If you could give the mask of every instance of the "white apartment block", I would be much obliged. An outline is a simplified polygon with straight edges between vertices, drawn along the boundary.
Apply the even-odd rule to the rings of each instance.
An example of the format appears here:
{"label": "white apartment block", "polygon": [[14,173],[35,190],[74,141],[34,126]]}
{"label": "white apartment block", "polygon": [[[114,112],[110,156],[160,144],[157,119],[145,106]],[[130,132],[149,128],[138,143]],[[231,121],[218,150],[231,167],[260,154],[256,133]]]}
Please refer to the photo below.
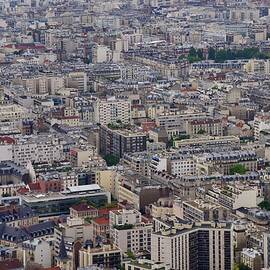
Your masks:
{"label": "white apartment block", "polygon": [[124,209],[120,209],[122,210],[118,210],[110,211],[109,217],[110,221],[109,220],[110,226],[110,227],[112,230],[114,226],[119,226],[126,224],[133,224],[141,223],[141,214],[138,210],[134,209],[130,210]]}
{"label": "white apartment block", "polygon": [[257,189],[251,187],[245,186],[238,186],[228,185],[224,187],[217,186],[213,186],[211,190],[209,190],[207,196],[206,194],[206,198],[208,201],[217,202],[224,207],[228,209],[235,210],[242,207],[252,208],[257,207],[258,196],[258,192]]}
{"label": "white apartment block", "polygon": [[107,46],[101,45],[97,45],[93,50],[93,63],[103,63],[110,62],[112,59],[112,52]]}
{"label": "white apartment block", "polygon": [[94,105],[94,112],[95,122],[99,123],[102,125],[107,125],[110,123],[117,123],[115,122],[120,121],[124,124],[128,124],[130,123],[131,115],[131,105],[130,101],[126,100],[118,100],[114,98],[109,98],[111,99],[103,100],[97,100]]}
{"label": "white apartment block", "polygon": [[145,250],[150,251],[151,249],[151,242],[152,224],[149,224],[141,223],[139,224],[131,225],[129,228],[125,229],[125,226],[116,226],[112,231],[112,232],[111,236],[115,245],[120,248],[123,252],[127,252],[129,250],[134,253]]}
{"label": "white apartment block", "polygon": [[192,156],[181,156],[177,157],[171,157],[168,161],[168,170],[170,173],[170,174],[178,176],[185,175],[194,175],[196,172],[196,163]]}
{"label": "white apartment block", "polygon": [[151,247],[151,242],[152,224],[146,224],[141,221],[141,214],[138,210],[132,209],[134,210],[129,210],[121,209],[123,210],[110,211],[110,235],[112,240],[114,244],[118,247],[124,252],[130,251],[135,252],[146,250],[150,251]]}
{"label": "white apartment block", "polygon": [[254,119],[254,135],[255,139],[259,139],[260,133],[263,130],[270,129],[270,114],[268,113],[259,113],[258,115],[257,113]]}
{"label": "white apartment block", "polygon": [[156,262],[162,262],[169,265],[171,269],[180,270],[195,270],[201,265],[202,269],[221,270],[229,270],[233,269],[233,241],[231,225],[210,223],[194,223],[196,224],[181,225],[183,227],[166,229],[152,234],[151,255],[152,260]]}
{"label": "white apartment block", "polygon": [[29,161],[34,162],[48,162],[61,160],[63,156],[63,146],[60,142],[58,138],[53,136],[26,136],[17,140],[15,144],[12,144],[9,148],[6,144],[0,145],[0,160],[11,160],[17,164],[22,166],[26,166]]}

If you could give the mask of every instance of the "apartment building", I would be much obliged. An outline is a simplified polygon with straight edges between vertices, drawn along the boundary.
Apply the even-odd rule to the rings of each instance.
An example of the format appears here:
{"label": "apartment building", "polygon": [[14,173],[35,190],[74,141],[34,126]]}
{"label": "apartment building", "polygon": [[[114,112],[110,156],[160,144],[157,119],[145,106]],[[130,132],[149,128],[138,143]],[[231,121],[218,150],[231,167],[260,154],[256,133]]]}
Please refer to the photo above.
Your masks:
{"label": "apartment building", "polygon": [[63,156],[63,146],[60,142],[59,138],[52,135],[46,136],[27,136],[21,138],[17,140],[15,144],[12,145],[12,155],[14,163],[22,166],[26,166],[29,161],[38,163],[47,162],[58,161],[62,160]]}
{"label": "apartment building", "polygon": [[193,136],[197,134],[211,135],[216,136],[220,136],[224,135],[222,120],[220,119],[207,118],[203,119],[196,119],[189,121],[187,121],[186,132],[191,136]]}
{"label": "apartment building", "polygon": [[168,162],[169,162],[167,157],[162,157],[158,155],[153,155],[149,166],[151,170],[152,171],[158,172],[167,171],[168,169]]}
{"label": "apartment building", "polygon": [[30,110],[27,109],[19,105],[13,104],[15,105],[5,104],[0,106],[0,120],[1,122],[5,121],[9,121],[9,122],[32,118],[32,114],[31,114]]}
{"label": "apartment building", "polygon": [[146,135],[143,133],[135,130],[121,129],[116,129],[110,128],[106,126],[100,126],[100,152],[102,155],[106,155],[110,154],[118,157],[122,157],[124,153],[135,152],[142,152],[146,150]]}
{"label": "apartment building", "polygon": [[171,269],[180,270],[214,269],[217,270],[229,270],[233,269],[233,239],[231,225],[223,223],[196,223],[192,224],[187,224],[177,228],[172,228],[158,232],[152,233],[151,257],[154,262],[163,262],[169,265]]}
{"label": "apartment building", "polygon": [[147,176],[149,173],[149,166],[148,168],[150,158],[149,154],[146,152],[140,152],[138,153],[125,153],[122,159],[128,166],[129,167],[138,173],[143,174],[141,175]]}
{"label": "apartment building", "polygon": [[260,133],[262,130],[266,130],[270,129],[270,113],[258,113],[255,115],[254,122],[254,138],[258,140],[260,136]]}
{"label": "apartment building", "polygon": [[240,145],[240,141],[239,137],[233,136],[202,136],[198,138],[187,139],[183,140],[175,140],[174,143],[174,147],[177,148],[194,148],[198,147],[209,148],[228,147],[226,146],[235,147],[239,147]]}
{"label": "apartment building", "polygon": [[98,99],[94,104],[94,118],[96,123],[100,123],[102,125],[106,125],[114,123],[120,122],[123,124],[130,124],[131,118],[131,104],[129,100],[120,100],[113,97],[114,98],[109,98],[104,100]]}
{"label": "apartment building", "polygon": [[113,53],[111,49],[106,46],[102,45],[97,45],[93,48],[92,53],[92,62],[96,64],[99,63],[107,63],[111,61],[113,56]]}
{"label": "apartment building", "polygon": [[116,171],[114,170],[107,170],[99,169],[101,170],[97,170],[93,173],[95,173],[95,182],[105,190],[109,192],[114,196],[116,187]]}
{"label": "apartment building", "polygon": [[79,267],[87,267],[95,265],[104,267],[106,269],[119,269],[121,265],[122,257],[122,251],[117,247],[113,245],[109,245],[107,244],[100,247],[93,247],[89,246],[85,248],[81,248],[79,251]]}
{"label": "apartment building", "polygon": [[149,66],[160,73],[163,76],[169,79],[183,77],[187,76],[188,72],[189,65],[187,61],[178,61],[174,59],[166,59],[156,58],[149,55],[145,55],[138,53],[134,58],[135,61],[142,64]]}
{"label": "apartment building", "polygon": [[36,263],[45,268],[47,268],[51,267],[52,263],[52,255],[53,249],[52,244],[49,239],[44,239],[46,238],[42,239],[33,239],[23,242],[22,247],[21,247],[24,258],[25,261],[29,261],[32,260]]}
{"label": "apartment building", "polygon": [[145,259],[139,259],[135,261],[130,261],[124,262],[124,269],[127,270],[147,270],[145,269],[152,270],[169,270],[170,268],[165,264],[161,262],[156,263],[151,260]]}
{"label": "apartment building", "polygon": [[263,263],[262,254],[258,251],[254,249],[248,248],[244,248],[241,253],[241,262],[252,270],[261,270],[263,265]]}
{"label": "apartment building", "polygon": [[110,231],[112,235],[113,233],[114,227],[117,226],[121,226],[127,224],[134,224],[141,223],[142,219],[141,218],[141,214],[138,210],[134,209],[129,210],[127,209],[120,209],[116,210],[110,211],[109,215]]}
{"label": "apartment building", "polygon": [[270,61],[268,60],[262,60],[254,59],[250,59],[244,66],[244,70],[249,73],[253,73],[268,74],[270,73]]}
{"label": "apartment building", "polygon": [[117,188],[116,197],[119,202],[126,202],[134,206],[134,208],[144,213],[146,206],[147,206],[155,202],[162,197],[169,197],[170,193],[170,189],[165,184],[161,186],[160,182],[155,181],[155,180],[130,171],[128,171],[118,176],[117,182]]}
{"label": "apartment building", "polygon": [[87,90],[87,86],[88,80],[87,73],[85,72],[72,72],[70,73],[69,73],[67,78],[66,79],[66,83],[67,87],[71,88],[75,88],[82,92],[88,91]]}
{"label": "apartment building", "polygon": [[238,185],[238,186],[231,185],[227,185],[223,187],[221,186],[213,185],[212,189],[208,190],[205,197],[206,200],[211,202],[215,202],[226,208],[233,210],[235,210],[241,207],[245,207],[252,208],[257,207],[257,200],[258,192],[256,188],[245,186]]}
{"label": "apartment building", "polygon": [[119,225],[115,225],[110,223],[110,226],[112,226],[111,233],[110,235],[114,244],[118,247],[124,252],[130,251],[134,253],[136,253],[140,251],[150,251],[151,249],[151,242],[152,224],[142,223],[144,222],[141,222],[137,223]]}
{"label": "apartment building", "polygon": [[72,166],[76,167],[80,167],[87,163],[92,158],[96,155],[96,151],[95,147],[88,145],[84,145],[84,146],[73,148],[70,149],[70,159]]}
{"label": "apartment building", "polygon": [[270,268],[270,234],[269,232],[265,232],[263,235],[263,251],[264,257],[263,255],[264,262],[264,266],[266,269]]}
{"label": "apartment building", "polygon": [[187,112],[186,113],[174,114],[167,114],[157,115],[155,120],[158,127],[164,127],[166,130],[169,138],[170,137],[177,136],[181,134],[186,133],[187,127],[186,122],[190,120],[197,119],[205,119],[207,116],[207,114],[202,112],[198,112],[193,113]]}
{"label": "apartment building", "polygon": [[227,220],[228,216],[228,210],[224,208],[217,204],[205,202],[204,200],[197,199],[193,201],[183,201],[182,203],[182,207],[183,219],[188,220],[195,222],[206,221],[222,221]]}
{"label": "apartment building", "polygon": [[192,156],[190,155],[174,155],[168,159],[168,172],[172,175],[180,176],[185,175],[194,175],[196,172],[196,163]]}
{"label": "apartment building", "polygon": [[23,79],[23,80],[19,82],[29,91],[33,94],[41,95],[48,94],[55,94],[56,91],[60,89],[65,87],[65,82],[64,77],[59,77],[41,76],[43,77],[33,78],[29,78]]}
{"label": "apartment building", "polygon": [[39,220],[38,215],[34,213],[31,208],[20,206],[16,206],[12,205],[8,207],[4,206],[0,207],[0,224],[4,223],[5,224],[14,227],[26,227],[39,223]]}
{"label": "apartment building", "polygon": [[257,171],[257,155],[255,151],[251,150],[237,150],[235,151],[227,151],[219,152],[205,153],[194,157],[196,161],[197,171],[200,174],[206,174],[210,175],[214,172],[219,172],[219,173],[227,175],[231,174],[230,170],[234,165],[239,164],[243,165],[247,171]]}

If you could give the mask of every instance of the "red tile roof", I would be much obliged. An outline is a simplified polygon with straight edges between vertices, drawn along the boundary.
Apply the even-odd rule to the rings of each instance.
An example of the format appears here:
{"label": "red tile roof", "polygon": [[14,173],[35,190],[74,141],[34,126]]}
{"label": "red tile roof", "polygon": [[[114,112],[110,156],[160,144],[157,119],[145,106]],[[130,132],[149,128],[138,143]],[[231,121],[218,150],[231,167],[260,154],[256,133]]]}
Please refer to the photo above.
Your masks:
{"label": "red tile roof", "polygon": [[121,209],[121,207],[117,206],[116,207],[110,208],[105,208],[99,209],[99,216],[109,216],[109,212],[115,210]]}
{"label": "red tile roof", "polygon": [[101,225],[108,225],[109,223],[109,219],[104,217],[99,217],[97,218],[96,218],[92,221],[95,223]]}

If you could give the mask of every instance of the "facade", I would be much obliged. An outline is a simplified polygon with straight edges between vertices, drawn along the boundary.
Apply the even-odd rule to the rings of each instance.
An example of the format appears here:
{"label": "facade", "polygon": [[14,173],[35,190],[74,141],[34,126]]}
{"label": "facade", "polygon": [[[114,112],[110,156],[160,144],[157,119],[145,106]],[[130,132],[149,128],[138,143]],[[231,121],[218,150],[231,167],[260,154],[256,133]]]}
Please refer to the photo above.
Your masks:
{"label": "facade", "polygon": [[10,121],[10,122],[14,121],[18,121],[26,119],[32,118],[32,115],[29,110],[28,110],[21,106],[17,105],[12,105],[6,104],[8,105],[1,105],[0,110],[0,121]]}
{"label": "facade", "polygon": [[146,269],[164,270],[169,270],[169,267],[165,264],[160,262],[156,263],[153,262],[153,261],[145,259],[139,259],[139,260],[127,262],[124,262],[124,269],[127,270],[142,270]]}
{"label": "facade", "polygon": [[95,179],[96,183],[100,186],[105,190],[109,192],[113,195],[115,194],[116,185],[115,181],[116,183],[116,171],[112,170],[99,170],[95,171]]}
{"label": "facade", "polygon": [[180,176],[185,175],[192,175],[196,174],[196,163],[192,156],[190,155],[178,155],[180,156],[175,155],[168,159],[168,172],[172,175]]}
{"label": "facade", "polygon": [[150,251],[151,247],[151,240],[152,224],[143,223],[141,219],[141,213],[137,210],[128,210],[123,209],[119,210],[115,210],[110,212],[110,236],[114,244],[120,248],[124,252],[130,251],[133,252],[143,251],[145,250]]}
{"label": "facade", "polygon": [[131,118],[131,104],[129,100],[123,100],[112,98],[104,100],[99,99],[95,102],[94,106],[94,110],[95,122],[100,124],[102,125],[106,125],[114,123],[116,123],[119,121],[124,124],[130,124]]}
{"label": "facade", "polygon": [[214,136],[222,136],[224,135],[223,126],[221,119],[206,118],[204,119],[200,119],[192,120],[187,122],[186,132],[191,136],[193,136],[197,134],[211,135]]}
{"label": "facade", "polygon": [[29,240],[24,242],[22,245],[23,252],[23,256],[24,256],[26,261],[31,261],[31,260],[45,268],[48,268],[52,266],[52,246],[49,241],[37,239],[32,239],[34,240]]}
{"label": "facade", "polygon": [[232,230],[230,225],[222,224],[199,223],[199,224],[190,225],[177,229],[171,229],[158,232],[152,234],[151,255],[152,260],[156,262],[163,262],[166,264],[170,265],[170,268],[178,270],[209,269],[228,270],[233,269],[233,247]]}
{"label": "facade", "polygon": [[270,268],[270,236],[269,232],[265,232],[263,235],[263,251],[264,257],[263,255],[264,263],[264,267],[267,268],[265,269]]}
{"label": "facade", "polygon": [[175,140],[174,143],[174,147],[178,148],[193,147],[202,147],[209,148],[229,146],[236,146],[236,147],[240,145],[240,140],[238,137],[234,136],[219,136],[221,137],[215,136],[205,136],[199,138],[180,140]]}
{"label": "facade", "polygon": [[80,203],[82,204],[75,205],[70,208],[70,216],[73,218],[85,218],[89,217],[90,218],[94,218],[98,216],[98,209],[95,208],[85,203]]}
{"label": "facade", "polygon": [[94,203],[98,205],[102,205],[110,202],[110,194],[101,190],[99,186],[95,185],[84,185],[86,186],[70,187],[68,191],[60,193],[42,194],[30,194],[22,195],[22,201],[23,205],[30,207],[41,217],[56,216],[69,213],[69,208],[83,199],[90,203]]}
{"label": "facade", "polygon": [[[38,163],[41,162],[45,162],[58,161],[62,160],[63,156],[63,146],[60,142],[59,138],[53,135],[45,136],[37,136],[33,135],[31,136],[27,136],[20,138],[13,144],[8,148],[10,154],[5,157],[9,158],[11,153],[12,161],[15,163],[22,166],[26,166],[29,161]],[[6,145],[0,145],[0,150],[2,147],[6,148]]]}
{"label": "facade", "polygon": [[39,221],[38,215],[36,215],[32,209],[27,207],[19,206],[11,206],[9,207],[1,207],[0,210],[0,223],[4,223],[10,226],[15,227],[27,227],[38,223]]}
{"label": "facade", "polygon": [[240,164],[244,166],[247,171],[257,171],[257,155],[255,151],[251,150],[233,150],[231,151],[214,152],[208,153],[200,154],[195,157],[197,173],[206,175],[210,175],[214,172],[218,172],[222,174],[228,175],[232,174],[231,172],[231,168],[236,165]]}
{"label": "facade", "polygon": [[185,220],[189,220],[193,222],[208,221],[217,221],[221,220],[222,221],[227,220],[228,216],[228,211],[224,208],[218,205],[211,203],[204,202],[203,200],[196,200],[194,201],[183,201],[182,204],[183,217]]}
{"label": "facade", "polygon": [[255,139],[259,139],[260,135],[260,133],[262,130],[266,130],[270,129],[270,114],[268,113],[259,113],[255,115],[254,122],[254,135]]}
{"label": "facade", "polygon": [[255,189],[251,187],[247,187],[235,186],[228,185],[224,187],[214,186],[213,186],[211,190],[208,191],[205,198],[209,201],[212,202],[216,202],[220,204],[222,206],[228,209],[235,210],[241,207],[246,207],[253,208],[257,206],[257,201],[258,191]]}
{"label": "facade", "polygon": [[146,136],[144,133],[123,129],[112,129],[105,126],[100,126],[100,153],[105,156],[108,155],[113,155],[117,157],[122,157],[124,153],[133,152],[141,152],[146,150]]}
{"label": "facade", "polygon": [[122,225],[116,226],[112,229],[111,238],[113,239],[113,243],[117,246],[124,252],[130,251],[134,253],[136,253],[142,251],[150,251],[151,249],[151,242],[152,224],[138,223],[140,224],[130,225]]}
{"label": "facade", "polygon": [[244,265],[248,266],[251,270],[258,270],[262,269],[263,264],[262,255],[257,251],[252,249],[244,248],[241,253],[241,261]]}
{"label": "facade", "polygon": [[87,267],[92,265],[101,266],[105,268],[106,269],[110,269],[119,268],[121,264],[122,258],[122,251],[118,248],[116,246],[110,245],[104,245],[101,247],[91,248],[89,245],[87,248],[83,248],[79,250],[79,266],[82,267]]}

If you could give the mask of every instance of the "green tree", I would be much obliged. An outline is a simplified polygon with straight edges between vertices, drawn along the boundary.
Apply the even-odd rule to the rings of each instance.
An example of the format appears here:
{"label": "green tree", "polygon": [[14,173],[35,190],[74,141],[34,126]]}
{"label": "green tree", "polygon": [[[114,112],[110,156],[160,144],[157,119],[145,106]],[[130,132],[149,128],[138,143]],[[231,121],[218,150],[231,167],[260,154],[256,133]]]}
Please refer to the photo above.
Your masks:
{"label": "green tree", "polygon": [[197,134],[205,134],[207,132],[205,130],[201,129],[199,130],[198,130]]}
{"label": "green tree", "polygon": [[270,211],[270,202],[266,200],[265,200],[261,202],[258,206],[262,209],[269,211]]}
{"label": "green tree", "polygon": [[208,59],[211,60],[215,60],[215,58],[216,52],[214,48],[210,47],[208,51]]}
{"label": "green tree", "polygon": [[2,193],[2,197],[10,197],[12,195],[8,193],[4,193],[3,195]]}
{"label": "green tree", "polygon": [[234,268],[232,269],[237,270],[251,270],[249,267],[242,263],[234,265]]}
{"label": "green tree", "polygon": [[197,56],[202,60],[204,58],[203,54],[203,50],[202,49],[198,49],[197,52]]}
{"label": "green tree", "polygon": [[244,165],[240,164],[237,164],[233,165],[230,169],[230,173],[231,175],[240,174],[242,175],[245,174],[247,170],[246,169]]}
{"label": "green tree", "polygon": [[105,156],[104,159],[106,162],[107,166],[114,166],[118,164],[120,160],[119,157],[109,154]]}
{"label": "green tree", "polygon": [[128,250],[127,253],[127,255],[130,259],[135,260],[136,258],[132,251]]}
{"label": "green tree", "polygon": [[196,57],[197,56],[197,52],[195,48],[193,47],[191,47],[189,51],[189,55],[192,57]]}

